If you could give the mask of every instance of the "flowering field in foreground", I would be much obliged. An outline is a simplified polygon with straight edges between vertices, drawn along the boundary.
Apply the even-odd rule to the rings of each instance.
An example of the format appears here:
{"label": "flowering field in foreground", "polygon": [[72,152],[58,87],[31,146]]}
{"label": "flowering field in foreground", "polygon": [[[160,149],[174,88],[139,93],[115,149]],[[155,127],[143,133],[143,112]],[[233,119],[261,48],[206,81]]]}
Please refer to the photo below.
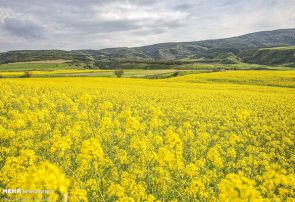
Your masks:
{"label": "flowering field in foreground", "polygon": [[[98,78],[32,78],[28,79],[0,79],[0,188],[19,188],[23,190],[54,190],[46,194],[0,194],[0,201],[19,199],[45,199],[53,201],[181,201],[294,201],[295,196],[294,147],[295,125],[295,92],[294,88],[218,83],[202,83],[180,82],[176,79],[157,80]],[[182,82],[187,77],[181,77]]]}

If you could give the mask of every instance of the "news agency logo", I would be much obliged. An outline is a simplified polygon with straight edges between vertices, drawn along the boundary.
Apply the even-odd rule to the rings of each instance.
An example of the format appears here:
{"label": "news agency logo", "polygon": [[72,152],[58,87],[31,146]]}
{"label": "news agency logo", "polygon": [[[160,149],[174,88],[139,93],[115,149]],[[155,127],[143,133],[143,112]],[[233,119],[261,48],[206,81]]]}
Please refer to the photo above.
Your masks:
{"label": "news agency logo", "polygon": [[3,187],[2,192],[2,194],[19,194],[23,193],[21,192],[22,190],[18,188],[16,189],[4,189]]}
{"label": "news agency logo", "polygon": [[55,192],[52,190],[30,190],[17,188],[13,189],[7,188],[2,188],[2,194],[50,194]]}

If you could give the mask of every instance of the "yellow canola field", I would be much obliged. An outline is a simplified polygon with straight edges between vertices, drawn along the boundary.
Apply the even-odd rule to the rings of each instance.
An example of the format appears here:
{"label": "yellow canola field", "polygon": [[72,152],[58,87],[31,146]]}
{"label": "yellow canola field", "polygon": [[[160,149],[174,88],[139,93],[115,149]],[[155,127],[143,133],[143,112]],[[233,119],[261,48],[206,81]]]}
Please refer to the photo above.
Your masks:
{"label": "yellow canola field", "polygon": [[[69,74],[86,73],[92,73],[109,72],[113,72],[110,70],[94,70],[80,69],[82,70],[76,69],[65,69],[63,70],[42,71],[38,71],[34,70],[32,71],[28,71],[33,75],[49,75],[58,74]],[[0,72],[0,76],[22,76],[24,75],[24,71],[2,71],[4,72]]]}
{"label": "yellow canola field", "polygon": [[45,194],[0,194],[0,201],[20,199],[59,201],[120,201],[124,202],[141,201],[222,201],[295,201],[295,174],[294,170],[295,160],[294,147],[295,125],[295,88],[233,84],[180,82],[180,78],[183,82],[186,76],[175,79],[157,80],[102,78],[50,78],[0,79],[0,189],[19,188],[23,190],[53,190]]}
{"label": "yellow canola field", "polygon": [[183,82],[202,83],[228,83],[239,84],[258,85],[271,86],[288,87],[295,88],[295,71],[279,71],[275,70],[259,71],[247,70],[249,71],[234,71],[222,72],[212,73],[194,74],[181,77],[172,78],[171,81]]}

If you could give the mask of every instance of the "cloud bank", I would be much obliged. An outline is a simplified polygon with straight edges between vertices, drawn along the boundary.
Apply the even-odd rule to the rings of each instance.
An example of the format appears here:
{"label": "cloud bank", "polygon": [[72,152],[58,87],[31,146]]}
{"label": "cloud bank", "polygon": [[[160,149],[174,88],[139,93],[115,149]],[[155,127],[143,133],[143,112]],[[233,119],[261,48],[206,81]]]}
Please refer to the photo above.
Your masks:
{"label": "cloud bank", "polygon": [[234,36],[257,31],[295,27],[295,0],[185,0],[181,1],[175,0],[158,1],[154,0],[53,0],[49,1],[41,0],[16,0],[12,1],[0,0],[0,51],[20,49],[98,49],[112,47],[131,47],[171,41],[193,41]]}

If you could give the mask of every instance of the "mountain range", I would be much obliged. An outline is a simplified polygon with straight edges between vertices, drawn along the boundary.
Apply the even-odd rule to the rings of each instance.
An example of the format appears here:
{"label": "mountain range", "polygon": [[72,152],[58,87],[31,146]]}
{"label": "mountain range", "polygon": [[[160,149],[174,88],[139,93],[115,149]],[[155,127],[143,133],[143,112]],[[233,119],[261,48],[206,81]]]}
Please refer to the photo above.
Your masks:
{"label": "mountain range", "polygon": [[87,63],[91,62],[120,61],[147,61],[151,62],[164,61],[187,61],[217,63],[240,63],[238,62],[272,65],[282,65],[295,67],[295,28],[291,29],[282,29],[278,30],[257,32],[235,37],[220,39],[189,42],[175,42],[163,43],[145,46],[128,48],[129,47],[110,48],[98,50],[73,50],[69,51],[59,50],[23,50],[11,51],[0,53],[0,63],[6,63],[26,61],[57,59],[64,59]]}

